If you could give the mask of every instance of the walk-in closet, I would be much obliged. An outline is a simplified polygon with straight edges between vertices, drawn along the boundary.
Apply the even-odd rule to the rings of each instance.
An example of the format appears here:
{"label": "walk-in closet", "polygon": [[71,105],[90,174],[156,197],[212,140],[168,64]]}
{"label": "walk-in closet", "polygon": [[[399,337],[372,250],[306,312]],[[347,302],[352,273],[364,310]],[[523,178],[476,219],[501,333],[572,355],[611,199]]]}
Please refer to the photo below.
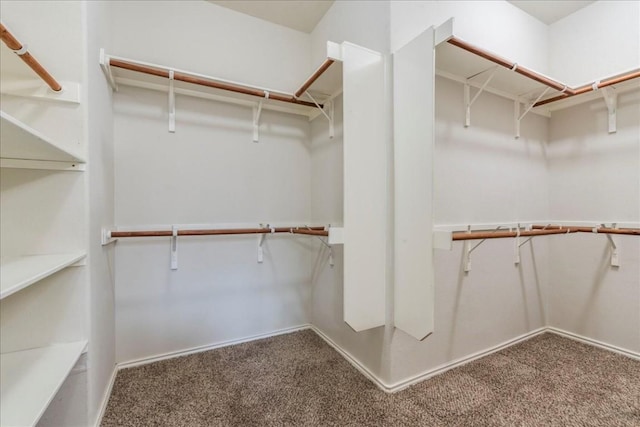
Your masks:
{"label": "walk-in closet", "polygon": [[0,427],[48,426],[500,426],[523,425],[640,426],[640,1],[274,1],[141,1],[0,1],[0,126]]}

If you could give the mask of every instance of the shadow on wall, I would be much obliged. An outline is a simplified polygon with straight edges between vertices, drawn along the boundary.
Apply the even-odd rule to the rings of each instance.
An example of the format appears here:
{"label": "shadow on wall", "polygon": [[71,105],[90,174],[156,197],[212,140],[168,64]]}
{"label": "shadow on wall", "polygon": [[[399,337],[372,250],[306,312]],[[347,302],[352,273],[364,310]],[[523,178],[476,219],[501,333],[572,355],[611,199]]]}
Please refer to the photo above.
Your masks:
{"label": "shadow on wall", "polygon": [[[190,128],[208,131],[215,135],[224,132],[229,132],[231,139],[238,135],[252,143],[253,125],[253,113],[251,108],[227,103],[188,97],[176,96],[176,134],[180,134],[183,125],[182,133]],[[153,123],[161,129],[168,131],[168,122],[169,118],[166,95],[155,91],[139,88],[123,87],[114,95],[114,115],[133,117],[140,123]],[[280,143],[287,142],[294,142],[302,144],[310,151],[311,143],[309,136],[309,123],[307,117],[271,111],[263,110],[261,115],[259,128],[260,138],[276,140]]]}
{"label": "shadow on wall", "polygon": [[593,280],[591,284],[589,295],[583,309],[579,316],[577,323],[575,326],[577,333],[585,333],[584,328],[587,322],[592,315],[595,303],[599,298],[598,296],[603,286],[605,277],[612,268],[617,269],[619,267],[611,267],[611,254],[609,244],[606,242],[599,262],[597,265]]}
{"label": "shadow on wall", "polygon": [[[512,305],[516,304],[523,309],[521,314],[524,331],[528,332],[538,327],[546,325],[546,314],[543,301],[543,292],[541,286],[539,268],[532,240],[527,245],[530,249],[531,272],[528,267],[523,261],[517,265],[517,278],[513,276],[514,284],[517,280],[520,288],[519,301],[513,300],[507,303]],[[464,245],[461,245],[454,299],[449,322],[449,334],[447,341],[446,360],[452,360],[460,355],[455,355],[455,346],[459,339],[458,334],[468,334],[470,330],[460,330],[459,326],[465,313],[461,313],[461,302],[464,291],[464,285],[469,285],[471,272],[465,272],[465,266]],[[535,298],[531,299],[527,292],[531,287],[535,288],[535,295],[537,299],[538,314],[541,324],[532,326],[533,319],[537,317],[532,315],[530,304],[535,304]],[[529,277],[532,284],[527,287],[527,277]],[[486,292],[496,292],[495,288],[486,290]],[[436,304],[439,298],[436,294]],[[482,274],[481,270],[475,274]],[[470,323],[461,323],[468,326]],[[436,293],[438,292],[438,286],[436,286]],[[469,322],[468,318],[463,322]],[[497,294],[496,298],[501,297]]]}

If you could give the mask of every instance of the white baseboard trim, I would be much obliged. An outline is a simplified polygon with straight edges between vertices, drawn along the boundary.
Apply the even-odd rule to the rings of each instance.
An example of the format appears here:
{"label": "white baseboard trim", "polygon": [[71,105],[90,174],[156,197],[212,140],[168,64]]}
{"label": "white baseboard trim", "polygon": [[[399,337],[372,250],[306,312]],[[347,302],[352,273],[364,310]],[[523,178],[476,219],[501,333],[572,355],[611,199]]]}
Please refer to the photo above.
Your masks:
{"label": "white baseboard trim", "polygon": [[140,359],[119,363],[115,367],[103,400],[97,420],[96,427],[100,425],[114,384],[116,375],[119,370],[215,349],[267,338],[310,329],[334,349],[362,374],[383,391],[389,393],[394,393],[447,371],[502,350],[538,335],[548,332],[614,352],[640,361],[640,353],[625,349],[553,327],[542,327],[488,348],[441,365],[392,384],[388,384],[364,365],[356,358],[338,345],[327,335],[310,323],[293,327],[204,346],[196,347],[184,350],[166,353]]}
{"label": "white baseboard trim", "polygon": [[640,360],[640,353],[639,353],[626,349],[609,344],[590,338],[586,337],[554,327],[546,327],[547,331],[564,337],[607,350],[632,358],[636,360]]}
{"label": "white baseboard trim", "polygon": [[100,427],[103,418],[111,395],[118,369],[117,370],[117,366],[114,366],[108,385],[104,393],[98,414],[94,426],[96,427]]}
{"label": "white baseboard trim", "polygon": [[542,327],[521,335],[491,347],[449,362],[438,366],[406,379],[397,382],[389,386],[388,392],[393,393],[404,389],[408,387],[445,372],[497,352],[531,338],[546,332],[546,328]]}
{"label": "white baseboard trim", "polygon": [[372,372],[357,359],[348,352],[335,343],[329,336],[325,334],[319,329],[311,324],[310,329],[314,332],[343,357],[362,374],[366,377],[382,390],[389,393],[388,385],[380,378]]}
{"label": "white baseboard trim", "polygon": [[330,338],[312,324],[311,329],[337,351],[359,371],[363,374],[382,390],[388,393],[394,393],[439,374],[494,353],[545,332],[547,328],[543,327],[519,336],[494,346],[444,364],[393,384],[388,384],[372,372],[357,359],[340,347]]}
{"label": "white baseboard trim", "polygon": [[177,351],[165,353],[148,357],[117,363],[117,370],[134,367],[156,362],[211,350],[234,345],[252,341],[291,333],[312,328],[310,324],[303,324],[270,332],[221,342],[202,346],[195,347]]}

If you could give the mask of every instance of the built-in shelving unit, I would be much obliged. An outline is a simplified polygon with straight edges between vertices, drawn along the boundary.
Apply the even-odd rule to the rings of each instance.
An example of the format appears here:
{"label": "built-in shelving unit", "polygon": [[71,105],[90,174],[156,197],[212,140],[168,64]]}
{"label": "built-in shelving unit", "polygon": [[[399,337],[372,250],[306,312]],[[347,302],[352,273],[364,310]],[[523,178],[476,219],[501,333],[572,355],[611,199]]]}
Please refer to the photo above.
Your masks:
{"label": "built-in shelving unit", "polygon": [[79,341],[8,353],[0,355],[0,405],[2,409],[0,413],[0,426],[32,426],[36,424],[50,403],[86,347],[87,341]]}
{"label": "built-in shelving unit", "polygon": [[2,269],[2,275],[0,279],[0,300],[29,286],[79,261],[87,255],[82,252],[73,253],[53,254],[1,258],[0,265]]}
{"label": "built-in shelving unit", "polygon": [[1,110],[0,115],[0,137],[2,141],[0,150],[1,166],[5,167],[39,169],[51,169],[84,170],[84,159],[80,156],[71,152],[24,123]]}
{"label": "built-in shelving unit", "polygon": [[[0,23],[4,45],[18,55],[2,61],[3,110],[0,114],[0,165],[3,175],[1,216],[3,233],[0,284],[2,343],[0,358],[0,426],[35,426],[52,402],[69,398],[57,394],[87,347],[85,324],[85,307],[87,291],[85,275],[61,272],[65,267],[80,266],[87,253],[82,237],[85,224],[85,175],[65,171],[85,171],[85,161],[81,147],[85,137],[79,123],[83,123],[85,112],[67,103],[79,103],[80,83],[58,81],[28,52],[27,45],[20,42]],[[70,51],[61,40],[45,40],[50,32],[40,27],[30,35],[29,42],[42,45],[42,49]],[[51,138],[45,134],[54,127],[57,138]],[[36,75],[46,82],[33,81]],[[55,423],[62,425],[67,423],[56,419]]]}

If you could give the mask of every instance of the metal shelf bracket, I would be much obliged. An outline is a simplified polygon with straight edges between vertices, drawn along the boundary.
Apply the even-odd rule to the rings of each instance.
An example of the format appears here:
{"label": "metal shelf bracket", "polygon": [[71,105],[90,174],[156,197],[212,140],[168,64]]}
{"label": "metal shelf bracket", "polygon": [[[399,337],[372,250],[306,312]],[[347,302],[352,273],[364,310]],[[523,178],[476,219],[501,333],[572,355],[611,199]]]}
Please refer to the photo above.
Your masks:
{"label": "metal shelf bracket", "polygon": [[171,270],[178,270],[177,242],[178,230],[177,226],[172,226],[171,249]]}
{"label": "metal shelf bracket", "polygon": [[608,112],[608,133],[615,133],[617,130],[617,93],[613,87],[606,87],[601,89],[600,89],[604,99]]}
{"label": "metal shelf bracket", "polygon": [[470,89],[471,85],[469,83],[470,79],[489,70],[484,71],[468,78],[467,79],[467,83],[464,84],[464,91],[465,115],[465,122],[464,126],[469,128],[470,124],[471,106],[477,100],[480,95],[488,85],[495,75],[499,67],[497,66],[490,68],[492,72],[479,89],[471,100],[470,95]]}
{"label": "metal shelf bracket", "polygon": [[[324,108],[316,101],[308,91],[305,91],[305,94],[309,97],[319,110],[329,122],[329,138],[332,139],[334,138],[334,104],[332,100],[324,103]],[[328,112],[324,110],[328,110]]]}
{"label": "metal shelf bracket", "polygon": [[[259,132],[260,118],[263,106],[263,100],[260,100],[257,106],[253,106],[253,142],[258,143],[259,141]],[[265,99],[269,99],[269,92],[264,90],[264,95]]]}
{"label": "metal shelf bracket", "polygon": [[173,70],[169,70],[169,79],[168,102],[169,120],[168,131],[171,133],[175,133],[175,105],[174,72]]}
{"label": "metal shelf bracket", "polygon": [[[619,248],[617,243],[615,239],[609,234],[604,234],[607,238],[609,244],[610,254],[610,263],[612,267],[620,267],[619,254]],[[598,233],[598,225],[592,229],[594,233]],[[617,229],[617,224],[613,222],[611,228]],[[606,227],[605,223],[600,225],[603,227]]]}
{"label": "metal shelf bracket", "polygon": [[550,89],[548,86],[535,100],[526,104],[525,110],[520,116],[520,101],[515,101],[514,107],[515,129],[515,138],[518,139],[520,138],[520,124],[522,119],[528,114],[538,101],[540,101],[542,98]]}

